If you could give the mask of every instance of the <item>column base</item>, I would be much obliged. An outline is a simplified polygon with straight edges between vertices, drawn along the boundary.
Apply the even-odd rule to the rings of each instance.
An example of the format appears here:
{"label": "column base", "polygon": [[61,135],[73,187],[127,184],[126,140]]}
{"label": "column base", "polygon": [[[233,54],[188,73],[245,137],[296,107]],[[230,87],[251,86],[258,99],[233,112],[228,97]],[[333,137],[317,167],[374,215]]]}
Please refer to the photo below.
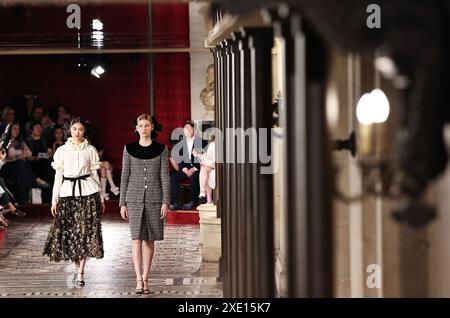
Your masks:
{"label": "column base", "polygon": [[215,205],[209,205],[201,205],[196,209],[199,211],[200,221],[200,245],[202,248],[202,257],[204,261],[209,262],[218,262],[221,255],[221,219],[216,217],[217,214]]}

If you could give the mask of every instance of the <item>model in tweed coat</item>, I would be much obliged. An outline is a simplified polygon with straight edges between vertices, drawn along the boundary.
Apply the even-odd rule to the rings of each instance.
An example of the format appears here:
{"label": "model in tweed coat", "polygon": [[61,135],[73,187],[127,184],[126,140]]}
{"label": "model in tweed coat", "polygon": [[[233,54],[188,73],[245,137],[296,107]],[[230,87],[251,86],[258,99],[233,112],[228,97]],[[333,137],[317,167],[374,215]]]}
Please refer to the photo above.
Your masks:
{"label": "model in tweed coat", "polygon": [[[168,211],[168,206],[170,202],[170,179],[168,167],[168,150],[166,146],[155,142],[150,139],[153,124],[150,115],[144,114],[138,117],[136,129],[141,137],[139,141],[125,146],[123,154],[123,163],[121,181],[120,204],[122,218],[129,221],[133,250],[133,260],[138,284],[135,292],[139,294],[145,294],[149,293],[147,281],[154,250],[154,241],[164,239],[164,219]],[[144,271],[141,276],[142,245],[143,241],[144,251],[143,256]]]}
{"label": "model in tweed coat", "polygon": [[[153,142],[150,146],[156,150],[160,154],[154,158],[142,159],[135,157],[130,154],[136,147],[138,143],[130,144],[124,147],[123,158],[123,165],[121,181],[121,185],[120,206],[127,206],[132,239],[149,240],[163,240],[163,221],[160,214],[161,204],[170,204],[170,178],[168,168],[168,150],[164,145]],[[147,224],[142,224],[144,210],[151,214],[146,214],[146,220]]]}

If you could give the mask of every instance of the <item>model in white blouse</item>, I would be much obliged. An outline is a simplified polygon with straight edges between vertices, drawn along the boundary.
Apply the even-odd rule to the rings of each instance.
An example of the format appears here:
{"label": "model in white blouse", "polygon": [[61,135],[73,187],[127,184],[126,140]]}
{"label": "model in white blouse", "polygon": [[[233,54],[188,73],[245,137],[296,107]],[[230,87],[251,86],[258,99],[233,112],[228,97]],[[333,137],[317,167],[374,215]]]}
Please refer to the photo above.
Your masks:
{"label": "model in white blouse", "polygon": [[[78,145],[74,143],[73,139],[71,136],[65,144],[56,150],[52,164],[53,168],[56,169],[54,186],[53,187],[52,204],[57,204],[59,198],[64,197],[69,197],[73,195],[73,182],[69,180],[63,180],[63,177],[70,178],[74,178],[89,175],[86,179],[77,181],[75,188],[75,196],[80,196],[80,189],[78,182],[81,184],[81,195],[84,196],[90,195],[101,191],[99,178],[97,170],[101,168],[98,153],[94,146],[88,144],[86,139]],[[100,200],[104,201],[103,196]]]}

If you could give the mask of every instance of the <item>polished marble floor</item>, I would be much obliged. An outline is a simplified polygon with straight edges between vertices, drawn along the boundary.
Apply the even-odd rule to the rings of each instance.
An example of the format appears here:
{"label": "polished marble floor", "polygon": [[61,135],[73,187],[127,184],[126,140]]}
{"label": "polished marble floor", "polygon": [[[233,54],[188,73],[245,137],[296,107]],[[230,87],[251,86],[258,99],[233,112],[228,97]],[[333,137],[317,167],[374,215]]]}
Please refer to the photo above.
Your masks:
{"label": "polished marble floor", "polygon": [[93,259],[88,261],[85,275],[86,285],[82,288],[74,286],[72,282],[74,266],[71,262],[50,263],[47,257],[42,256],[42,250],[50,225],[51,219],[39,218],[10,219],[6,240],[0,243],[0,297],[105,297],[109,298],[128,297],[223,297],[222,284],[216,279],[218,275],[218,264],[202,262],[199,244],[199,225],[165,225],[165,241],[156,242],[156,249],[149,280],[151,294],[147,295],[134,295],[134,289],[136,284],[131,255],[131,244],[128,224],[123,222],[117,217],[106,216],[103,222],[103,230],[105,257],[100,260]]}

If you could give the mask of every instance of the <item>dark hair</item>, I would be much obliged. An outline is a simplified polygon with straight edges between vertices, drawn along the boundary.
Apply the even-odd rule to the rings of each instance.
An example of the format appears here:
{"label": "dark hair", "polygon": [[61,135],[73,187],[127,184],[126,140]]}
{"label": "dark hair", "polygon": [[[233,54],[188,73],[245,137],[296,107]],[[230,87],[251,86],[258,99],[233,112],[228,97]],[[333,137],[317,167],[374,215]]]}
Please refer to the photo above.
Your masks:
{"label": "dark hair", "polygon": [[75,124],[79,123],[84,126],[85,130],[84,137],[87,138],[91,135],[92,131],[90,122],[81,117],[76,117],[72,119],[70,123],[70,128]]}
{"label": "dark hair", "polygon": [[56,106],[56,110],[59,111],[59,108],[63,107],[62,108],[66,111],[64,112],[68,113],[68,110],[66,106],[62,104],[60,104]]}
{"label": "dark hair", "polygon": [[5,148],[6,148],[12,136],[11,135],[12,127],[14,126],[18,126],[20,130],[20,132],[16,140],[17,140],[20,142],[24,141],[23,140],[23,138],[21,126],[19,122],[15,122],[11,124],[8,129],[7,132],[2,141],[2,147]]}
{"label": "dark hair", "polygon": [[189,125],[193,128],[195,128],[195,124],[192,120],[188,120],[184,123],[184,127],[185,125]]}
{"label": "dark hair", "polygon": [[67,107],[62,104],[57,104],[59,105],[53,106],[51,107],[49,111],[49,116],[54,122],[58,122],[59,117],[58,113],[58,109],[61,107],[63,107],[66,111],[67,115],[68,113]]}
{"label": "dark hair", "polygon": [[54,133],[57,129],[61,129],[64,130],[64,128],[60,125],[56,124],[58,125],[54,125],[51,131],[51,134],[55,134]]}
{"label": "dark hair", "polygon": [[36,121],[32,122],[32,123],[30,127],[31,132],[32,131],[36,125],[40,125],[42,128],[42,123],[39,122],[39,121]]}
{"label": "dark hair", "polygon": [[37,108],[38,109],[42,109],[43,113],[45,113],[45,111],[44,107],[43,107],[39,105],[35,105],[32,110],[31,113],[32,114],[34,114]]}

